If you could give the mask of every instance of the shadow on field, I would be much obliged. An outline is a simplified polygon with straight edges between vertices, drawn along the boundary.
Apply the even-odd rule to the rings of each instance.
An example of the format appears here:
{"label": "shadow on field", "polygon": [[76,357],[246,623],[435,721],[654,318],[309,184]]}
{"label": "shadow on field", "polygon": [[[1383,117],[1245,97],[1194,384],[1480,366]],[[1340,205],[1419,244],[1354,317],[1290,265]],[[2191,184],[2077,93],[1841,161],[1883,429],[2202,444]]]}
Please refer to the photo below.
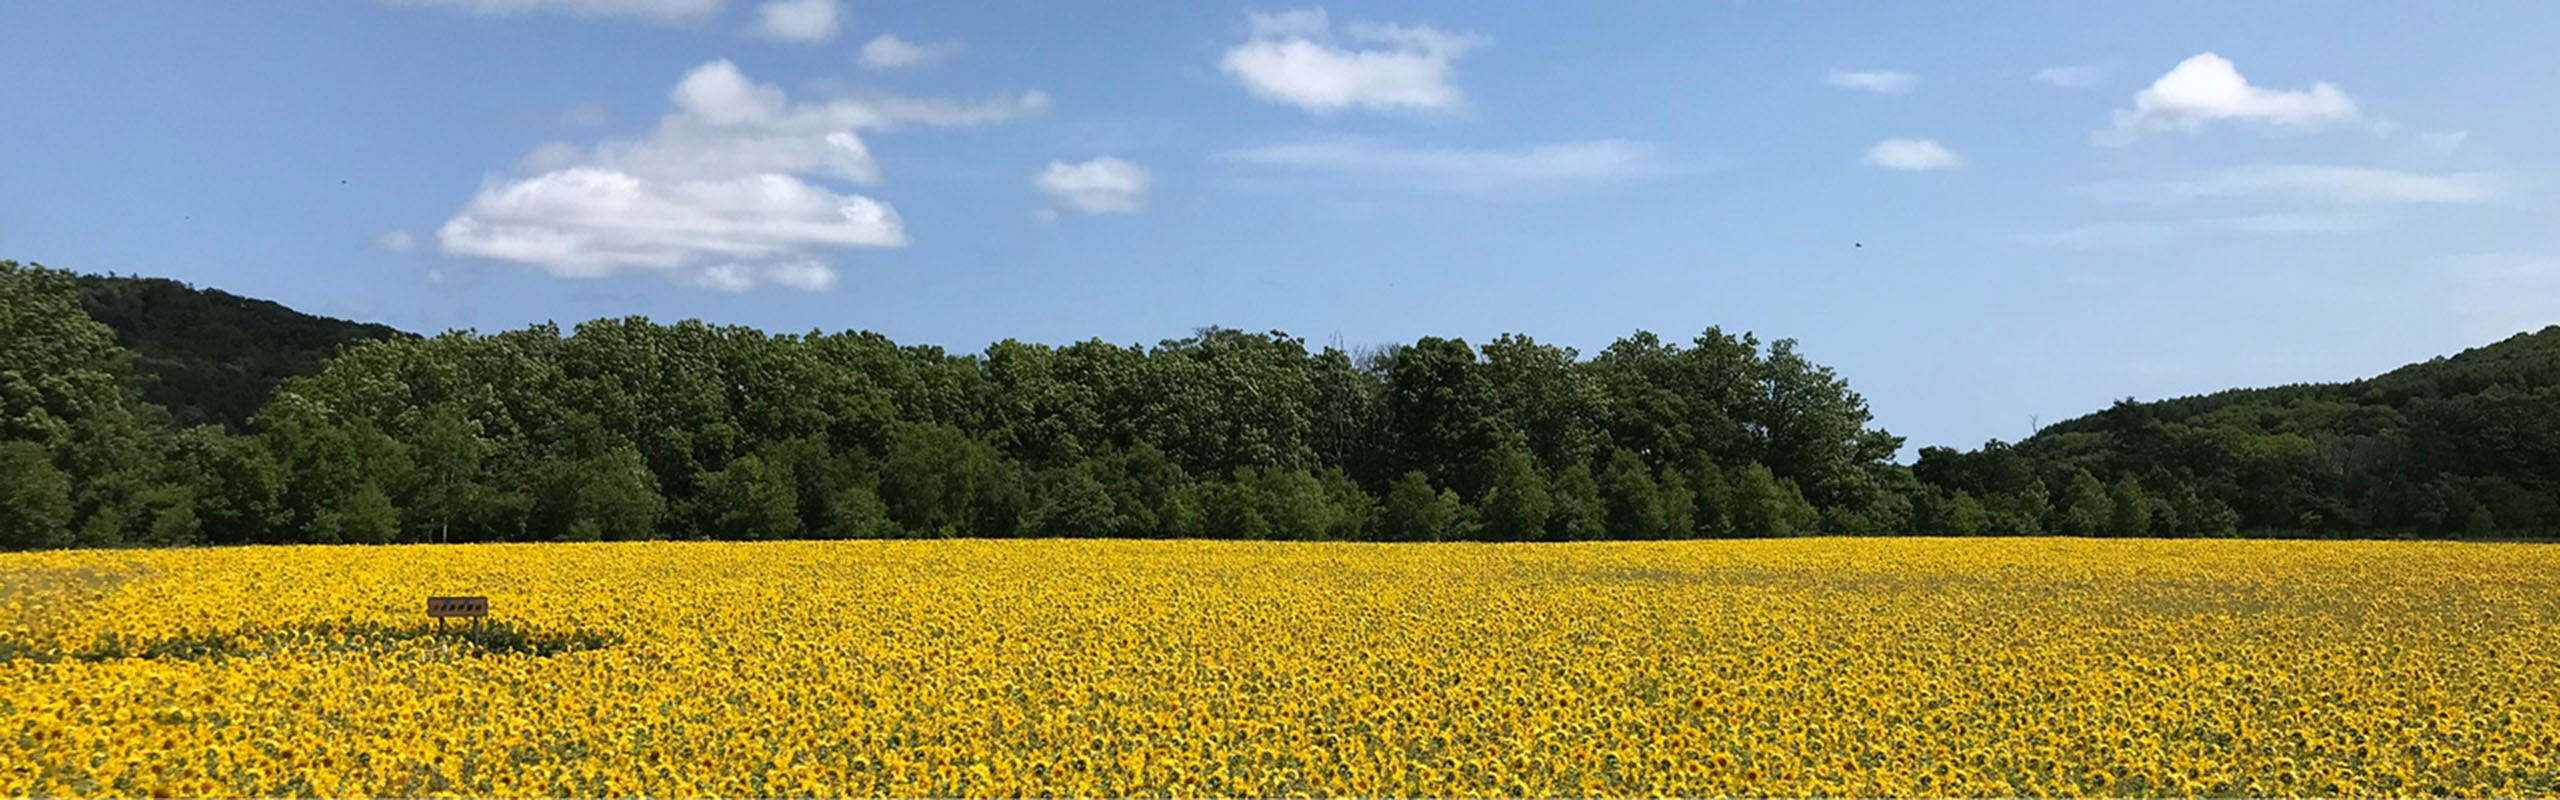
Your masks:
{"label": "shadow on field", "polygon": [[89,646],[75,650],[50,648],[12,639],[0,639],[0,663],[15,661],[57,662],[68,661],[94,662],[123,659],[178,660],[215,660],[252,657],[285,652],[393,655],[484,656],[519,655],[545,657],[618,645],[618,636],[588,631],[552,631],[517,627],[504,622],[484,623],[481,627],[455,626],[440,631],[433,625],[395,625],[367,622],[336,622],[300,625],[254,626],[227,632],[189,633],[160,639],[109,633],[97,635]]}

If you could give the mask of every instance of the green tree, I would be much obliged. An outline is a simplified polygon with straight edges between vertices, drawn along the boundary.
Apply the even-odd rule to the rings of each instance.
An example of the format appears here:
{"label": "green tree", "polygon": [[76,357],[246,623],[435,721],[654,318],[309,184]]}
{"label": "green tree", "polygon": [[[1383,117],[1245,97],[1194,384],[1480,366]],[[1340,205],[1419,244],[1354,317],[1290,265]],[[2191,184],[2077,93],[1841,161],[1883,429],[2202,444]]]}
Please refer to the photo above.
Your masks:
{"label": "green tree", "polygon": [[2102,535],[2108,532],[2108,524],[2114,513],[2113,506],[2105,485],[2085,469],[2075,470],[2066,488],[2062,504],[2055,511],[2054,531],[2062,535],[2091,536]]}
{"label": "green tree", "polygon": [[1989,516],[1984,506],[1968,492],[1957,490],[1948,502],[1944,526],[1941,532],[1945,535],[1967,537],[1980,535],[1986,531],[1990,524]]}
{"label": "green tree", "polygon": [[2110,489],[2110,515],[2107,531],[2110,536],[2127,537],[2147,536],[2151,533],[2153,504],[2151,499],[2141,486],[2129,477],[2119,477]]}
{"label": "green tree", "polygon": [[48,453],[39,444],[23,441],[0,442],[0,475],[10,476],[0,482],[0,547],[11,549],[28,549],[60,546],[68,542],[73,516],[69,478],[53,466]]}
{"label": "green tree", "polygon": [[1034,504],[1022,515],[1022,535],[1040,537],[1105,537],[1122,535],[1125,523],[1110,493],[1088,468],[1047,470],[1035,481]]}
{"label": "green tree", "polygon": [[793,538],[801,534],[797,493],[789,477],[779,470],[770,468],[758,457],[750,455],[734,459],[723,469],[705,476],[699,482],[704,488],[704,495],[697,511],[704,529],[712,538],[736,540],[765,540]]}
{"label": "green tree", "polygon": [[870,485],[855,484],[836,489],[828,504],[832,512],[824,524],[811,532],[819,539],[880,539],[897,537],[903,532],[889,516],[887,505]]}
{"label": "green tree", "polygon": [[1704,538],[1721,538],[1739,535],[1734,516],[1734,497],[1731,484],[1724,473],[1713,462],[1700,457],[1693,460],[1691,466],[1684,473],[1693,501],[1692,527],[1694,535]]}
{"label": "green tree", "polygon": [[[1408,471],[1391,485],[1385,499],[1380,533],[1382,538],[1391,541],[1436,541],[1444,538],[1452,521],[1450,508],[1442,502],[1442,496],[1431,487],[1428,477],[1419,471]],[[1455,493],[1449,493],[1449,499],[1455,500]]]}
{"label": "green tree", "polygon": [[1486,470],[1491,484],[1481,503],[1485,536],[1492,539],[1507,541],[1524,541],[1542,538],[1553,513],[1553,502],[1546,482],[1538,472],[1526,448],[1515,443],[1501,447],[1490,458]]}
{"label": "green tree", "polygon": [[541,520],[542,535],[578,541],[656,539],[668,506],[638,449],[623,444],[575,461],[557,462],[552,477],[536,502],[536,516]]}
{"label": "green tree", "polygon": [[891,517],[907,530],[919,536],[1009,537],[1015,535],[1025,499],[1018,468],[991,446],[950,425],[900,425],[888,459],[881,470],[881,495],[889,506]]}
{"label": "green tree", "polygon": [[282,502],[284,476],[260,438],[228,436],[215,426],[200,426],[182,431],[172,437],[166,456],[176,479],[188,484],[194,505],[192,512],[207,543],[232,544],[288,539],[283,529],[291,520]]}
{"label": "green tree", "polygon": [[2013,491],[1995,492],[1985,498],[1984,505],[1989,514],[1986,532],[1995,535],[2028,536],[2041,535],[2045,530],[2043,519],[2051,515],[2048,491],[2041,479],[2032,479],[2022,488]]}
{"label": "green tree", "polygon": [[2487,506],[2479,506],[2466,516],[2463,532],[2464,538],[2477,539],[2485,539],[2495,536],[2499,530],[2495,516]]}
{"label": "green tree", "polygon": [[[1241,475],[1231,480],[1205,481],[1195,485],[1185,498],[1184,507],[1197,509],[1197,521],[1194,526],[1206,538],[1258,540],[1274,538],[1274,526],[1262,513],[1254,491],[1248,484],[1249,475]],[[1250,473],[1253,468],[1239,467],[1238,473]]]}
{"label": "green tree", "polygon": [[[68,272],[0,260],[0,442],[29,442],[42,449],[52,467],[68,481],[70,542],[101,546],[141,537],[150,516],[133,505],[151,481],[146,428],[137,414],[141,404],[131,379],[131,354],[116,344],[113,331],[90,318],[81,307],[76,285]],[[44,508],[25,512],[30,521],[50,515],[49,499]]]}
{"label": "green tree", "polygon": [[378,544],[394,541],[401,528],[401,514],[388,493],[375,483],[367,480],[346,493],[338,507],[322,511],[316,522],[317,540],[323,543]]}
{"label": "green tree", "polygon": [[1556,541],[1594,540],[1607,537],[1607,511],[1586,460],[1579,458],[1570,458],[1551,472],[1548,486],[1555,507],[1549,519],[1546,539]]}
{"label": "green tree", "polygon": [[1495,397],[1472,349],[1462,340],[1426,337],[1396,353],[1386,375],[1387,425],[1391,440],[1401,455],[1401,469],[1424,472],[1435,484],[1450,487],[1465,495],[1482,493],[1486,484],[1478,468],[1495,444]]}
{"label": "green tree", "polygon": [[460,409],[448,404],[429,408],[422,423],[409,442],[416,480],[406,506],[411,522],[420,526],[419,539],[441,542],[454,540],[453,528],[457,520],[464,526],[464,540],[493,538],[494,531],[479,530],[475,523],[483,522],[488,491],[479,480],[487,447],[476,422]]}
{"label": "green tree", "polygon": [[1777,478],[1766,466],[1752,462],[1735,471],[1732,478],[1731,498],[1733,521],[1738,535],[1769,537],[1793,536],[1811,532],[1811,525],[1818,519],[1818,513],[1792,482]]}
{"label": "green tree", "polygon": [[1280,468],[1263,469],[1239,468],[1235,474],[1236,483],[1243,487],[1258,516],[1268,524],[1270,536],[1283,539],[1314,540],[1349,538],[1356,536],[1365,523],[1365,510],[1351,503],[1332,476],[1320,476],[1303,470]]}
{"label": "green tree", "polygon": [[1500,428],[1521,433],[1534,459],[1545,465],[1557,464],[1571,454],[1593,452],[1601,444],[1605,397],[1590,371],[1577,361],[1574,349],[1541,344],[1525,334],[1505,334],[1481,348],[1483,358],[1480,369],[1491,390]]}
{"label": "green tree", "polygon": [[1688,538],[1696,535],[1696,521],[1697,505],[1695,493],[1689,486],[1688,478],[1669,464],[1664,464],[1657,472],[1654,481],[1658,493],[1657,498],[1661,516],[1661,536],[1668,538]]}
{"label": "green tree", "polygon": [[1606,538],[1625,539],[1665,539],[1672,529],[1666,516],[1660,490],[1640,457],[1626,450],[1613,450],[1598,482],[1604,513]]}
{"label": "green tree", "polygon": [[1196,510],[1180,498],[1192,481],[1163,451],[1144,441],[1127,447],[1108,449],[1095,463],[1096,478],[1101,481],[1122,521],[1118,524],[1129,536],[1176,536],[1197,535]]}

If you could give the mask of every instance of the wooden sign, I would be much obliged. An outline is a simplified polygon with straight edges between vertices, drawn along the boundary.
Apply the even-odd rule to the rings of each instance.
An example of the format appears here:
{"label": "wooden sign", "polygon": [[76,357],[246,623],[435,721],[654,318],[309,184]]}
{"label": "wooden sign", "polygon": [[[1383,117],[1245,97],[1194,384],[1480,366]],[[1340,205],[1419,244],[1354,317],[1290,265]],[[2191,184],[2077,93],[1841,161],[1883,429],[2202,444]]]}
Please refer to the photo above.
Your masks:
{"label": "wooden sign", "polygon": [[488,601],[484,596],[457,596],[453,597],[427,597],[427,616],[440,619],[451,617],[485,617],[488,612]]}

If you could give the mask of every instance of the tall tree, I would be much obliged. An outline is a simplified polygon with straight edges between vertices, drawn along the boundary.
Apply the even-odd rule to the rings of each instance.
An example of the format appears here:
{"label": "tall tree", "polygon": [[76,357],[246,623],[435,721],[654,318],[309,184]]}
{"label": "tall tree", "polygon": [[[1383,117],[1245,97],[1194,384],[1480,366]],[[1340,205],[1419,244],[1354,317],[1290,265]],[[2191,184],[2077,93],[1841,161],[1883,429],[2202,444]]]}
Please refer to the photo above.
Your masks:
{"label": "tall tree", "polygon": [[2120,537],[2141,537],[2151,534],[2153,504],[2151,499],[2141,486],[2129,477],[2119,477],[2110,489],[2110,515],[2107,530],[2108,535]]}
{"label": "tall tree", "polygon": [[1384,501],[1381,522],[1381,538],[1390,541],[1436,541],[1443,538],[1451,522],[1448,509],[1441,504],[1439,493],[1434,491],[1425,475],[1418,471],[1409,471],[1392,484]]}
{"label": "tall tree", "polygon": [[[0,442],[25,442],[43,450],[46,460],[67,482],[71,513],[65,523],[90,544],[108,544],[135,533],[134,497],[150,483],[147,429],[137,413],[141,405],[130,376],[131,353],[116,345],[112,330],[85,315],[69,272],[0,260]],[[50,516],[49,499],[44,511],[28,511]]]}
{"label": "tall tree", "polygon": [[1671,530],[1659,488],[1640,458],[1628,451],[1613,449],[1598,481],[1606,523],[1606,538],[1627,539],[1665,539]]}
{"label": "tall tree", "polygon": [[1402,456],[1401,469],[1423,472],[1439,485],[1450,487],[1464,496],[1480,495],[1486,483],[1476,468],[1495,445],[1494,395],[1473,351],[1463,340],[1426,337],[1398,352],[1387,372],[1387,424],[1391,440]]}
{"label": "tall tree", "polygon": [[2086,536],[2104,535],[2108,530],[2108,524],[2114,513],[2112,503],[2105,486],[2086,469],[2075,471],[2068,483],[2062,503],[2055,509],[2054,532],[2067,535]]}
{"label": "tall tree", "polygon": [[1490,483],[1482,502],[1484,530],[1488,538],[1506,541],[1523,541],[1543,538],[1553,511],[1553,503],[1546,481],[1539,473],[1525,446],[1511,441],[1498,448],[1492,455],[1486,468]]}

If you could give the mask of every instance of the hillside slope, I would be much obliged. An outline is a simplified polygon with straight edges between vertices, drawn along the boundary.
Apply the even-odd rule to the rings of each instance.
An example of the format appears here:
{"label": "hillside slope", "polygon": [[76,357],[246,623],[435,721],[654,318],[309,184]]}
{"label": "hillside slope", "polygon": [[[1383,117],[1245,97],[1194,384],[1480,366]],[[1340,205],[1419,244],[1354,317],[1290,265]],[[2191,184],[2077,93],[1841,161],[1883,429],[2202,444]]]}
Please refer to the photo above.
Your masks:
{"label": "hillside slope", "polygon": [[2157,508],[2162,494],[2227,505],[2237,528],[2341,534],[2404,533],[2443,535],[2547,534],[2560,527],[2560,325],[2355,381],[2239,390],[2149,402],[2123,401],[2104,411],[2058,423],[2013,446],[1994,443],[1970,454],[1937,448],[1925,449],[1917,473],[1926,482],[1979,495],[2045,494],[2057,517],[2065,513],[2083,471],[2103,485],[2131,481],[2133,493]]}
{"label": "hillside slope", "polygon": [[412,336],[391,327],[306,314],[274,302],[242,297],[214,289],[200,289],[169,279],[80,274],[77,279],[82,305],[91,317],[115,330],[117,343],[135,353],[134,371],[143,399],[166,408],[177,426],[217,423],[238,431],[284,378],[318,373],[321,363],[348,343]]}

